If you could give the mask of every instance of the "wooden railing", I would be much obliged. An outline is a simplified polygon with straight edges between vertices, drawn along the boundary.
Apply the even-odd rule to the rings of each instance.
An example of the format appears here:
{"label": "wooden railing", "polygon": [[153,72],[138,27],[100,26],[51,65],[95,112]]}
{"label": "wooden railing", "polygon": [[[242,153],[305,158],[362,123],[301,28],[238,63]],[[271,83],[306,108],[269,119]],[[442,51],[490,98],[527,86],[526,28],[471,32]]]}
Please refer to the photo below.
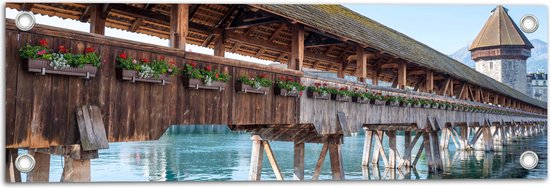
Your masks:
{"label": "wooden railing", "polygon": [[[298,120],[297,98],[272,95],[272,89],[265,95],[236,92],[234,87],[237,78],[244,75],[266,74],[271,81],[282,75],[296,79],[303,75],[301,72],[248,62],[194,53],[171,48],[47,26],[39,25],[27,32],[19,31],[11,20],[7,20],[6,29],[7,46],[6,57],[6,130],[7,134],[6,141],[7,147],[13,148],[18,147],[43,148],[51,146],[76,144],[79,140],[78,129],[75,117],[75,108],[84,105],[97,105],[102,114],[109,141],[138,141],[158,139],[170,125],[201,124],[295,124]],[[124,81],[117,76],[117,56],[123,52],[130,58],[139,58],[157,59],[162,56],[168,61],[174,61],[181,68],[190,61],[195,61],[199,66],[208,65],[215,69],[228,73],[231,77],[223,91],[205,90],[185,87],[182,77],[172,77],[170,83],[165,85],[141,82]],[[63,45],[74,53],[82,53],[86,47],[93,47],[101,58],[102,64],[99,68],[95,77],[88,80],[77,77],[50,74],[40,75],[26,71],[23,66],[24,60],[18,55],[18,49],[29,43],[35,45],[42,39],[46,39],[49,49],[57,49],[58,45]]]}

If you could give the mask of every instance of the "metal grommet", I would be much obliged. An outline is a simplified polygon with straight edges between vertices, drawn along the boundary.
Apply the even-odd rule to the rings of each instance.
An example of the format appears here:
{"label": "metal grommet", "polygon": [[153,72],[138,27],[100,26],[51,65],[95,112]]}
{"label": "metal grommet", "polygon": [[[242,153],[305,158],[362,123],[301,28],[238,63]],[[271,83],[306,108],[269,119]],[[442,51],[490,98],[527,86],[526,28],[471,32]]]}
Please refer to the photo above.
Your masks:
{"label": "metal grommet", "polygon": [[534,15],[528,14],[522,17],[520,21],[520,27],[523,32],[527,33],[531,33],[535,32],[538,28],[539,25],[538,20]]}
{"label": "metal grommet", "polygon": [[23,31],[27,31],[32,29],[35,25],[36,21],[34,16],[31,12],[23,11],[19,13],[18,13],[15,18],[16,27],[21,30]]}
{"label": "metal grommet", "polygon": [[20,172],[27,173],[33,170],[35,166],[35,162],[36,162],[33,156],[29,154],[24,154],[19,156],[18,156],[15,161],[15,165],[16,167]]}
{"label": "metal grommet", "polygon": [[520,163],[522,167],[529,170],[529,169],[533,169],[537,166],[538,162],[538,156],[535,152],[531,151],[525,151],[520,157]]}

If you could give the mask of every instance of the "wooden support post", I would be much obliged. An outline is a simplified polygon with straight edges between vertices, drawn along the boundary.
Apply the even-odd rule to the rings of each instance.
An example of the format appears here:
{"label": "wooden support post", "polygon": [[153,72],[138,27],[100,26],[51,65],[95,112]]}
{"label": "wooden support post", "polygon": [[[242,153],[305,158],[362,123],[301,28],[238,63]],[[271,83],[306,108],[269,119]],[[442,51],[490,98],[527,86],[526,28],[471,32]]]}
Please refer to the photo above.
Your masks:
{"label": "wooden support post", "polygon": [[27,182],[49,182],[50,162],[50,154],[41,152],[35,152],[31,150],[29,150],[29,154],[33,156],[36,162],[33,170],[27,174]]}
{"label": "wooden support post", "polygon": [[225,57],[225,30],[222,30],[221,34],[220,34],[215,38],[214,45],[214,56],[223,57]]}
{"label": "wooden support post", "polygon": [[377,165],[374,166],[377,166],[379,162],[379,156],[382,155],[382,158],[385,166],[388,166],[387,158],[382,144],[384,132],[382,131],[376,131],[373,137],[375,140],[375,148],[373,152],[372,163]]}
{"label": "wooden support post", "polygon": [[357,81],[360,82],[365,82],[367,77],[367,64],[368,58],[367,54],[362,46],[357,46],[357,66],[356,73]]}
{"label": "wooden support post", "polygon": [[405,88],[407,84],[407,63],[403,61],[399,61],[398,66],[398,79],[397,81],[399,90],[400,89],[405,89]]}
{"label": "wooden support post", "polygon": [[328,149],[328,143],[324,143],[318,161],[316,165],[312,179],[313,180],[318,180],[319,176],[321,172],[322,167],[324,160],[325,160]]}
{"label": "wooden support post", "polygon": [[429,71],[426,71],[426,79],[425,83],[426,81],[425,87],[426,85],[425,91],[429,93],[430,93],[434,91],[434,79],[433,72],[431,70],[427,70]]}
{"label": "wooden support post", "polygon": [[431,148],[433,153],[432,152],[433,157],[432,160],[434,161],[436,169],[436,171],[440,170],[443,168],[443,164],[439,147],[440,144],[439,143],[438,133],[436,131],[432,131],[431,133],[430,131],[430,135],[432,146]]}
{"label": "wooden support post", "polygon": [[[363,152],[362,165],[363,166],[369,166],[370,158],[370,156],[372,145],[373,131],[372,131],[365,129],[365,136]],[[377,152],[379,151],[374,151]]]}
{"label": "wooden support post", "polygon": [[414,146],[411,142],[411,131],[405,131],[404,133],[405,151],[403,158],[405,167],[410,167],[411,165],[411,158],[412,149]]}
{"label": "wooden support post", "polygon": [[271,166],[273,170],[277,180],[284,180],[283,176],[277,162],[274,154],[270,146],[269,141],[261,141],[263,145],[267,156]]}
{"label": "wooden support post", "polygon": [[61,182],[89,182],[91,181],[90,170],[90,160],[88,159],[81,160],[77,159],[73,159],[72,157],[68,156],[64,156],[64,166],[62,175],[61,180]]}
{"label": "wooden support post", "polygon": [[380,69],[377,69],[373,71],[372,85],[378,85],[379,79],[379,75]]}
{"label": "wooden support post", "polygon": [[294,179],[297,180],[304,180],[304,169],[305,171],[304,162],[305,158],[304,157],[305,149],[305,145],[303,142],[299,143],[294,142]]}
{"label": "wooden support post", "polygon": [[6,154],[5,163],[6,172],[5,173],[5,182],[21,182],[21,174],[17,168],[15,166],[15,161],[18,155],[18,149],[10,148],[6,148],[8,149],[5,149]]}
{"label": "wooden support post", "polygon": [[344,70],[344,66],[343,63],[341,63],[338,65],[337,76],[339,78],[345,78]]}
{"label": "wooden support post", "polygon": [[332,175],[332,179],[335,180],[344,180],[345,178],[342,161],[341,150],[341,146],[340,144],[330,143],[329,146],[330,159]]}
{"label": "wooden support post", "polygon": [[469,131],[468,133],[469,127],[468,129],[467,125],[464,125],[459,127],[460,134],[459,136],[459,140],[461,148],[460,149],[464,150],[469,149],[468,139],[469,135]]}
{"label": "wooden support post", "polygon": [[397,166],[397,154],[396,139],[396,135],[394,130],[391,130],[386,132],[387,135],[389,140],[389,165],[385,167],[388,168],[396,168]]}
{"label": "wooden support post", "polygon": [[435,168],[436,168],[435,165],[436,165],[432,157],[432,150],[430,140],[430,133],[428,132],[424,132],[423,135],[423,143],[425,154],[426,159],[428,166],[428,172],[434,172]]}
{"label": "wooden support post", "polygon": [[90,27],[90,33],[98,34],[103,35],[105,34],[105,27],[106,17],[103,16],[103,9],[105,5],[103,4],[96,4],[94,9],[91,14]]}
{"label": "wooden support post", "polygon": [[290,58],[288,66],[289,69],[297,70],[301,71],[303,66],[304,54],[304,35],[305,31],[304,30],[304,26],[300,24],[293,24],[291,30],[292,37]]}
{"label": "wooden support post", "polygon": [[482,126],[483,131],[484,147],[486,152],[494,151],[494,147],[492,134],[490,128],[488,124],[487,126],[483,127]]}
{"label": "wooden support post", "polygon": [[189,4],[175,4],[171,6],[170,27],[170,47],[176,48],[180,49],[185,50],[186,39],[188,32],[189,10]]}
{"label": "wooden support post", "polygon": [[252,143],[252,150],[250,167],[249,176],[249,180],[253,181],[257,181],[261,180],[261,171],[262,167],[263,155],[264,146],[261,139],[258,135],[254,135],[251,137]]}

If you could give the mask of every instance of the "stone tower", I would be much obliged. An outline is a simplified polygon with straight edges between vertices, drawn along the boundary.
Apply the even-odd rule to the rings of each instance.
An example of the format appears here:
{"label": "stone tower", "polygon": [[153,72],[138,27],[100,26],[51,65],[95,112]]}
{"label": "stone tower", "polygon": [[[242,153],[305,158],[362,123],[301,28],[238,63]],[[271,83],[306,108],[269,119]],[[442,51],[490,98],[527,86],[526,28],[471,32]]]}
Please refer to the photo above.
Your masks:
{"label": "stone tower", "polygon": [[491,15],[473,42],[469,49],[471,53],[472,58],[476,63],[475,69],[480,72],[521,92],[525,94],[527,90],[526,69],[526,60],[531,55],[530,50],[534,47],[514,22],[508,14],[508,10],[500,5],[491,11]]}

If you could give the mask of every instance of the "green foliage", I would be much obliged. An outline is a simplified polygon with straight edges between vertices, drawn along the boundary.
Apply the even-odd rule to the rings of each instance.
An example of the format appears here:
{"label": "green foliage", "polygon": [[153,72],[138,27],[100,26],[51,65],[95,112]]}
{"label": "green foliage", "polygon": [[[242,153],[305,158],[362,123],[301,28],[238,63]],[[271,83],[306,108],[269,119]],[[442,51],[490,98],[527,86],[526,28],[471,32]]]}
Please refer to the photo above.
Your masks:
{"label": "green foliage", "polygon": [[276,86],[279,88],[284,89],[288,91],[292,91],[294,90],[299,91],[303,91],[306,87],[302,85],[298,82],[292,81],[292,78],[285,79],[285,77],[280,77],[276,82]]}
{"label": "green foliage", "polygon": [[212,71],[210,66],[205,66],[202,68],[198,68],[197,64],[195,62],[191,62],[187,64],[186,64],[184,69],[182,71],[184,76],[191,79],[199,79],[203,80],[203,83],[208,78],[214,81],[218,81],[225,82],[229,81],[230,77],[230,75],[225,73],[219,72],[219,70],[214,70]]}
{"label": "green foliage", "polygon": [[45,54],[49,54],[49,51],[47,47],[38,45],[36,46],[31,46],[30,44],[26,44],[26,45],[19,49],[19,53],[22,58],[29,59],[33,59],[42,58]]}
{"label": "green foliage", "polygon": [[334,88],[330,88],[328,89],[328,93],[334,94],[337,95],[348,96],[350,97],[354,95],[354,92],[350,90],[346,87],[343,87],[339,89]]}
{"label": "green foliage", "polygon": [[269,87],[272,85],[272,81],[268,79],[266,74],[260,74],[255,77],[251,78],[247,76],[241,76],[238,78],[238,82],[239,81],[246,85],[254,86]]}
{"label": "green foliage", "polygon": [[[54,60],[54,57],[58,57],[57,60],[61,60],[65,61],[71,67],[82,67],[86,64],[91,64],[92,66],[99,67],[101,63],[101,58],[95,53],[93,48],[86,48],[86,54],[78,54],[66,53],[66,49],[60,44],[59,51],[55,53],[51,50],[47,48],[47,43],[45,39],[40,40],[40,45],[35,45],[35,46],[28,44],[19,49],[19,54],[22,58],[31,59],[43,59],[51,61]],[[58,58],[62,56],[62,59]]]}
{"label": "green foliage", "polygon": [[[117,57],[118,67],[125,70],[134,70],[140,72],[145,71],[149,73],[146,75],[152,74],[153,77],[157,78],[164,74],[168,74],[174,76],[180,73],[180,69],[175,65],[175,62],[171,62],[169,63],[161,57],[161,59],[156,59],[150,62],[147,58],[145,58],[138,60],[134,58],[128,58],[126,54],[122,53]],[[86,61],[89,59],[94,60],[93,54],[89,53],[84,56]],[[85,57],[88,56],[90,57]]]}

